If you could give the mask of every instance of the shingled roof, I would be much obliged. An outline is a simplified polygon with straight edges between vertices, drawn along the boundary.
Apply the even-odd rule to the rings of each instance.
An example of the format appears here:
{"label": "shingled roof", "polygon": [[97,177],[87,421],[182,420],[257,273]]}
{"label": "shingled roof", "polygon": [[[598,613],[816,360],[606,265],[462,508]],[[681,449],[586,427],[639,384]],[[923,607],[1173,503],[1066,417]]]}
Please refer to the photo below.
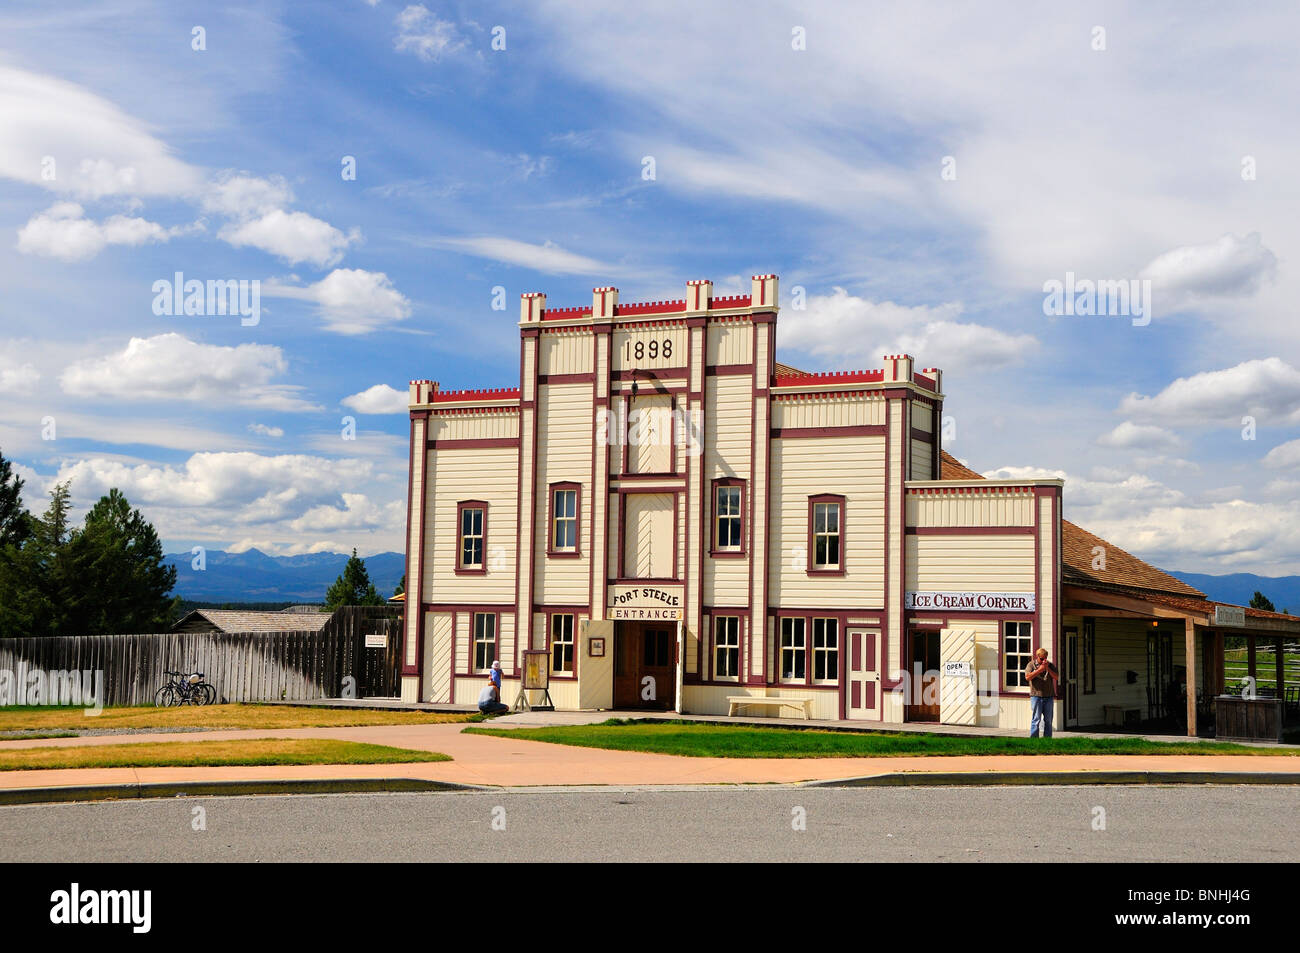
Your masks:
{"label": "shingled roof", "polygon": [[[1096,535],[1069,521],[1062,519],[1062,582],[1088,585],[1095,584],[1138,590],[1158,592],[1201,600],[1205,600],[1205,594]],[[966,467],[946,452],[941,451],[941,480],[984,479],[982,475]],[[1104,548],[1106,568],[1101,570],[1092,568],[1095,547]]]}
{"label": "shingled roof", "polygon": [[172,626],[171,632],[214,632],[238,633],[261,632],[316,632],[322,630],[331,617],[331,613],[252,611],[208,609],[200,609],[189,612]]}

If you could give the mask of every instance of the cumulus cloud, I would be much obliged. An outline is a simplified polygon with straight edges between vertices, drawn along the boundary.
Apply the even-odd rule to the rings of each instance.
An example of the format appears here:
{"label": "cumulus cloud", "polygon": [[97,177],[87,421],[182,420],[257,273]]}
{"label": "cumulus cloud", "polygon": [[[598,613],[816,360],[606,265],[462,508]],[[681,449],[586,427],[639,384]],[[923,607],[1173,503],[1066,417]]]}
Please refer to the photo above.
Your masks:
{"label": "cumulus cloud", "polygon": [[297,531],[314,533],[353,530],[375,529],[405,521],[405,505],[403,501],[395,500],[383,505],[378,504],[363,494],[343,492],[341,496],[343,506],[322,505],[311,508],[300,517],[291,522],[290,526]]}
{"label": "cumulus cloud", "polygon": [[328,267],[340,261],[347,248],[361,238],[357,228],[346,234],[328,223],[304,212],[275,209],[259,217],[223,227],[218,234],[220,238],[235,247],[252,246],[276,256],[291,264],[306,262],[319,267]]}
{"label": "cumulus cloud", "polygon": [[71,364],[59,378],[63,391],[81,397],[103,397],[132,402],[192,401],[216,405],[254,405],[276,411],[307,411],[321,409],[300,396],[301,386],[271,383],[288,369],[280,347],[249,343],[231,347],[199,343],[173,332],[146,338],[132,338],[123,350]]}
{"label": "cumulus cloud", "polygon": [[307,301],[315,304],[327,330],[345,334],[365,334],[406,318],[412,313],[409,300],[396,289],[386,274],[358,269],[336,269],[320,281],[307,286],[291,285],[273,281],[262,284],[262,295]]}
{"label": "cumulus cloud", "polygon": [[218,175],[205,189],[200,199],[202,207],[209,212],[244,219],[265,214],[282,208],[292,202],[294,196],[287,182],[281,176],[258,177],[245,172],[234,172],[228,171]]}
{"label": "cumulus cloud", "polygon": [[1263,464],[1267,467],[1279,469],[1283,468],[1288,469],[1300,467],[1300,440],[1293,440],[1272,448],[1264,457]]}
{"label": "cumulus cloud", "polygon": [[1230,368],[1204,372],[1176,380],[1154,396],[1131,393],[1120,402],[1119,411],[1127,416],[1174,426],[1240,425],[1242,416],[1254,416],[1259,422],[1300,424],[1300,371],[1275,356],[1264,359],[1249,360]]}
{"label": "cumulus cloud", "polygon": [[935,366],[948,371],[972,368],[990,369],[1020,363],[1039,346],[1034,336],[1009,334],[986,326],[957,320],[962,312],[961,304],[948,303],[934,307],[901,305],[891,302],[877,302],[850,294],[838,286],[829,295],[808,297],[806,310],[784,312],[781,324],[781,345],[784,352],[787,348],[842,368],[848,363],[876,366],[884,354],[907,353],[916,357],[918,368]]}
{"label": "cumulus cloud", "polygon": [[1178,446],[1181,442],[1177,435],[1166,429],[1155,425],[1141,425],[1128,421],[1124,421],[1112,430],[1098,437],[1096,442],[1101,445],[1121,449],[1143,449],[1148,451],[1163,448],[1171,449]]}
{"label": "cumulus cloud", "polygon": [[409,405],[409,393],[405,390],[398,390],[386,384],[377,384],[365,390],[347,397],[340,401],[343,405],[363,414],[388,414],[407,413]]}
{"label": "cumulus cloud", "polygon": [[1155,258],[1141,271],[1140,277],[1152,279],[1154,291],[1178,295],[1216,297],[1235,297],[1253,295],[1266,279],[1271,279],[1276,271],[1277,259],[1273,252],[1263,245],[1260,234],[1256,231],[1243,237],[1227,233],[1215,241],[1172,249]]}
{"label": "cumulus cloud", "polygon": [[407,6],[397,16],[395,20],[399,32],[394,40],[395,49],[401,52],[412,52],[424,61],[436,61],[444,55],[455,52],[467,45],[468,40],[460,35],[454,23],[440,19],[421,4]]}
{"label": "cumulus cloud", "polygon": [[165,242],[189,229],[183,227],[167,228],[157,223],[140,218],[121,215],[115,215],[99,223],[85,217],[83,206],[73,202],[61,202],[34,216],[19,230],[17,247],[21,252],[70,261],[78,261],[92,258],[108,245],[139,245],[156,242]]}
{"label": "cumulus cloud", "polygon": [[250,433],[277,438],[284,436],[284,432],[283,428],[256,423],[252,423],[247,426]]}

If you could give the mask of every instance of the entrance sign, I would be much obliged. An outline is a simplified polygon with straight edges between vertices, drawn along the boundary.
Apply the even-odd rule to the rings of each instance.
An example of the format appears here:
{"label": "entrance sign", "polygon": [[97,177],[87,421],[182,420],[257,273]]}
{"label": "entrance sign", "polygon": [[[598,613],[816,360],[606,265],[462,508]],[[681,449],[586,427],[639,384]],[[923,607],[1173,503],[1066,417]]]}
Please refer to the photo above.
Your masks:
{"label": "entrance sign", "polygon": [[905,597],[905,608],[912,610],[937,610],[995,612],[1033,612],[1036,607],[1035,593],[908,591]]}
{"label": "entrance sign", "polygon": [[635,621],[680,621],[683,617],[683,591],[680,585],[660,585],[654,584],[641,586],[624,584],[609,587],[607,617],[612,620]]}

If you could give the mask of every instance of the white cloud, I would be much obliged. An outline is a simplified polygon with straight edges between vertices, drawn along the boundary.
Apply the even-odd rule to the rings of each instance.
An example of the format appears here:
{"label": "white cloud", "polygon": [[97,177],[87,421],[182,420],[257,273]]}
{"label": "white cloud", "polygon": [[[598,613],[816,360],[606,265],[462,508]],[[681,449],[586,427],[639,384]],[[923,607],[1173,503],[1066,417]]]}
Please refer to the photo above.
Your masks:
{"label": "white cloud", "polygon": [[263,215],[282,208],[293,201],[293,193],[283,177],[275,176],[264,178],[244,173],[225,172],[217,176],[205,189],[200,197],[201,205],[206,211],[242,219]]}
{"label": "white cloud", "polygon": [[455,52],[467,45],[468,40],[460,36],[454,23],[440,19],[421,4],[407,6],[394,18],[399,31],[393,43],[398,52],[413,52],[424,61],[436,61],[444,55]]}
{"label": "white cloud", "polygon": [[362,414],[390,414],[407,413],[409,408],[409,393],[405,390],[397,390],[386,384],[377,384],[365,390],[347,397],[340,402],[344,405]]}
{"label": "white cloud", "polygon": [[198,186],[203,176],[200,171],[173,157],[171,149],[148,132],[145,125],[100,96],[70,82],[0,64],[0,176],[77,197],[94,198],[111,195],[181,195]]}
{"label": "white cloud", "polygon": [[1164,448],[1171,449],[1181,444],[1178,436],[1170,431],[1154,425],[1139,425],[1129,421],[1124,421],[1112,430],[1098,437],[1096,442],[1100,445],[1123,449],[1137,448],[1149,451]]}
{"label": "white cloud", "polygon": [[621,273],[623,269],[580,254],[567,251],[548,241],[539,245],[499,236],[485,236],[473,238],[436,238],[423,243],[478,257],[527,268],[547,274],[612,275]]}
{"label": "white cloud", "polygon": [[1155,396],[1131,393],[1120,402],[1119,411],[1125,415],[1175,426],[1241,425],[1242,416],[1254,416],[1262,423],[1300,423],[1300,371],[1277,357],[1247,361],[1230,368],[1204,372],[1176,380]]}
{"label": "white cloud", "polygon": [[283,428],[256,423],[250,423],[247,428],[250,433],[277,438],[281,437],[285,434]]}
{"label": "white cloud", "polygon": [[300,386],[271,383],[274,378],[286,373],[287,363],[279,347],[250,343],[231,347],[198,343],[173,332],[146,338],[132,338],[122,351],[73,363],[60,376],[61,389],[80,398],[105,397],[125,402],[163,402],[179,400],[211,404],[217,407],[232,405],[253,405],[278,411],[307,411],[320,409],[300,396]]}
{"label": "white cloud", "polygon": [[1258,231],[1244,237],[1228,234],[1208,243],[1179,247],[1158,256],[1141,271],[1140,277],[1152,279],[1154,292],[1180,296],[1235,297],[1253,295],[1266,279],[1271,279],[1276,272],[1277,258],[1262,242]]}
{"label": "white cloud", "polygon": [[116,215],[98,223],[85,217],[83,206],[72,202],[61,202],[32,217],[19,231],[17,247],[21,252],[72,261],[78,261],[92,258],[108,245],[139,245],[154,242],[164,242],[188,229],[181,227],[171,228],[140,218]]}
{"label": "white cloud", "polygon": [[884,354],[909,353],[917,360],[917,369],[934,366],[948,371],[966,369],[990,369],[1021,363],[1039,344],[1031,335],[1013,335],[986,326],[958,321],[962,305],[950,302],[936,307],[900,305],[892,302],[878,302],[848,294],[845,289],[836,287],[830,295],[808,297],[806,311],[783,311],[780,330],[782,352],[794,350],[840,368],[855,363],[876,367]]}
{"label": "white cloud", "polygon": [[252,246],[276,256],[291,264],[307,262],[321,268],[336,264],[341,259],[348,246],[360,240],[360,232],[356,228],[346,234],[328,223],[304,212],[275,209],[257,218],[223,227],[218,234],[220,238],[235,247]]}
{"label": "white cloud", "polygon": [[341,494],[343,506],[322,505],[314,507],[289,524],[298,532],[337,532],[341,530],[356,530],[373,529],[405,521],[405,505],[403,501],[395,500],[383,505],[376,503],[363,494],[345,492]]}
{"label": "white cloud", "polygon": [[19,363],[8,355],[0,354],[0,393],[20,394],[31,390],[39,380],[41,375],[34,365],[26,362]]}
{"label": "white cloud", "polygon": [[1272,448],[1263,459],[1264,466],[1272,468],[1293,468],[1300,467],[1300,439],[1287,442]]}
{"label": "white cloud", "polygon": [[306,286],[287,285],[280,282],[265,282],[262,287],[262,295],[308,301],[316,304],[327,329],[344,334],[365,334],[406,318],[411,314],[410,301],[394,287],[386,274],[356,269],[336,269],[319,282]]}

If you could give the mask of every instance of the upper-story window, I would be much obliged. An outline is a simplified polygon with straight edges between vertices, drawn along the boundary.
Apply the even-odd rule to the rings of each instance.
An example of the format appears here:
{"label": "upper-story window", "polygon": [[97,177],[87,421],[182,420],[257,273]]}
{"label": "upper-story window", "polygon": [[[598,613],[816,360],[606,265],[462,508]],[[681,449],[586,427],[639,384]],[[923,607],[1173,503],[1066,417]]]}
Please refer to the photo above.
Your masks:
{"label": "upper-story window", "polygon": [[844,497],[835,495],[812,496],[809,501],[808,572],[840,573],[844,571],[843,545],[844,541]]}
{"label": "upper-story window", "polygon": [[552,555],[578,555],[578,538],[580,491],[576,483],[557,483],[550,486],[550,519],[548,552]]}
{"label": "upper-story window", "polygon": [[460,573],[482,573],[486,571],[487,504],[479,501],[466,501],[458,504],[458,549],[456,571]]}
{"label": "upper-story window", "polygon": [[727,479],[714,481],[713,554],[742,554],[744,550],[744,482],[739,480]]}

